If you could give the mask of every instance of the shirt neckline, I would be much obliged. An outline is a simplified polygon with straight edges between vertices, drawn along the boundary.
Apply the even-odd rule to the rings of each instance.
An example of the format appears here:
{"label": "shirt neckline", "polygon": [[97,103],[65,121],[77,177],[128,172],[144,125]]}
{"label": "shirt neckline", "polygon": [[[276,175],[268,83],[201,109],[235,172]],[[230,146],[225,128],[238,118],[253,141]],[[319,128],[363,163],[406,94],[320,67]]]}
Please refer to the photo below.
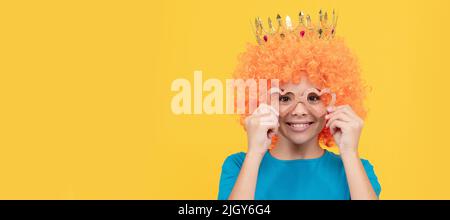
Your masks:
{"label": "shirt neckline", "polygon": [[320,157],[307,159],[300,159],[284,160],[275,158],[268,150],[266,153],[266,157],[267,157],[272,160],[277,162],[286,163],[309,163],[319,161],[328,156],[329,152],[328,150],[324,149],[324,152]]}

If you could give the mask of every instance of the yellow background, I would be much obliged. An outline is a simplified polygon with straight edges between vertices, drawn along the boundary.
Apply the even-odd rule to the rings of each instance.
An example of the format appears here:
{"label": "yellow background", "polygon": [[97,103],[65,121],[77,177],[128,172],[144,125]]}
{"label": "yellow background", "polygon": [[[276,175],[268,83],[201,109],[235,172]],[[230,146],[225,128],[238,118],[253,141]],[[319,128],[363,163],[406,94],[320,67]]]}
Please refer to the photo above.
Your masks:
{"label": "yellow background", "polygon": [[227,79],[233,71],[238,53],[244,50],[246,42],[255,42],[248,22],[256,16],[273,17],[278,13],[296,18],[300,9],[315,14],[321,8],[328,10],[335,8],[340,15],[337,33],[346,37],[348,44],[360,58],[364,77],[373,89],[368,98],[369,113],[360,145],[361,155],[373,163],[382,187],[381,199],[450,199],[448,127],[449,123],[448,84],[450,77],[448,54],[450,50],[449,1],[395,1],[389,0],[367,1],[190,1],[1,1],[0,6],[0,199],[216,199],[221,165],[226,155],[247,149],[245,134],[233,116],[215,115],[177,116],[171,113],[170,102],[175,93],[170,91],[171,82],[178,78],[187,78],[193,83],[193,70],[202,70],[204,79],[214,78]]}

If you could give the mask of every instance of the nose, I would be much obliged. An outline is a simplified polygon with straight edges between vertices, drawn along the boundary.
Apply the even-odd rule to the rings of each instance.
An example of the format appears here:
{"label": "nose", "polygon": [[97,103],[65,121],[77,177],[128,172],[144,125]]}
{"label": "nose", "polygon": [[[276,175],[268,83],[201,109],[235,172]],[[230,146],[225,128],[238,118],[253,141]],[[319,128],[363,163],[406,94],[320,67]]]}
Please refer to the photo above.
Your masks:
{"label": "nose", "polygon": [[308,114],[309,113],[307,108],[306,107],[304,103],[300,102],[297,103],[293,105],[295,105],[292,111],[291,110],[291,115],[296,116],[304,116]]}

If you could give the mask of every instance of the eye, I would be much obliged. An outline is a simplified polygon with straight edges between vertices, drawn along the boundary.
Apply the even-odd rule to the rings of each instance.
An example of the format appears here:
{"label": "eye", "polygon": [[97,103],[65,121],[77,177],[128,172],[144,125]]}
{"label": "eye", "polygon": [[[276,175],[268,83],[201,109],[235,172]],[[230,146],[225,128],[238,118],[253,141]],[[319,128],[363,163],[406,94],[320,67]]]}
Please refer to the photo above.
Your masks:
{"label": "eye", "polygon": [[315,93],[310,93],[309,95],[308,93],[307,99],[309,103],[318,103],[320,100],[320,96]]}
{"label": "eye", "polygon": [[287,103],[292,99],[288,96],[280,96],[279,99],[280,102],[283,103]]}

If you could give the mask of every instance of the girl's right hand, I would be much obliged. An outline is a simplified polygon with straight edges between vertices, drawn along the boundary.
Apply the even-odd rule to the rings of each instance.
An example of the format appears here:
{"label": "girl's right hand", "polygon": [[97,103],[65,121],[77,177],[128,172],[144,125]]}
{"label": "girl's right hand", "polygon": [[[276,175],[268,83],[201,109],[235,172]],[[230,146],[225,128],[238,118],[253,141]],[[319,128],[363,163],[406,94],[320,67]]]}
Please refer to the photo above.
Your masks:
{"label": "girl's right hand", "polygon": [[278,112],[273,107],[266,104],[261,104],[254,112],[252,115],[248,116],[245,120],[245,127],[247,132],[248,144],[248,150],[247,154],[255,154],[259,156],[263,156],[269,148],[272,140],[272,137],[277,134],[279,125],[278,118]]}

